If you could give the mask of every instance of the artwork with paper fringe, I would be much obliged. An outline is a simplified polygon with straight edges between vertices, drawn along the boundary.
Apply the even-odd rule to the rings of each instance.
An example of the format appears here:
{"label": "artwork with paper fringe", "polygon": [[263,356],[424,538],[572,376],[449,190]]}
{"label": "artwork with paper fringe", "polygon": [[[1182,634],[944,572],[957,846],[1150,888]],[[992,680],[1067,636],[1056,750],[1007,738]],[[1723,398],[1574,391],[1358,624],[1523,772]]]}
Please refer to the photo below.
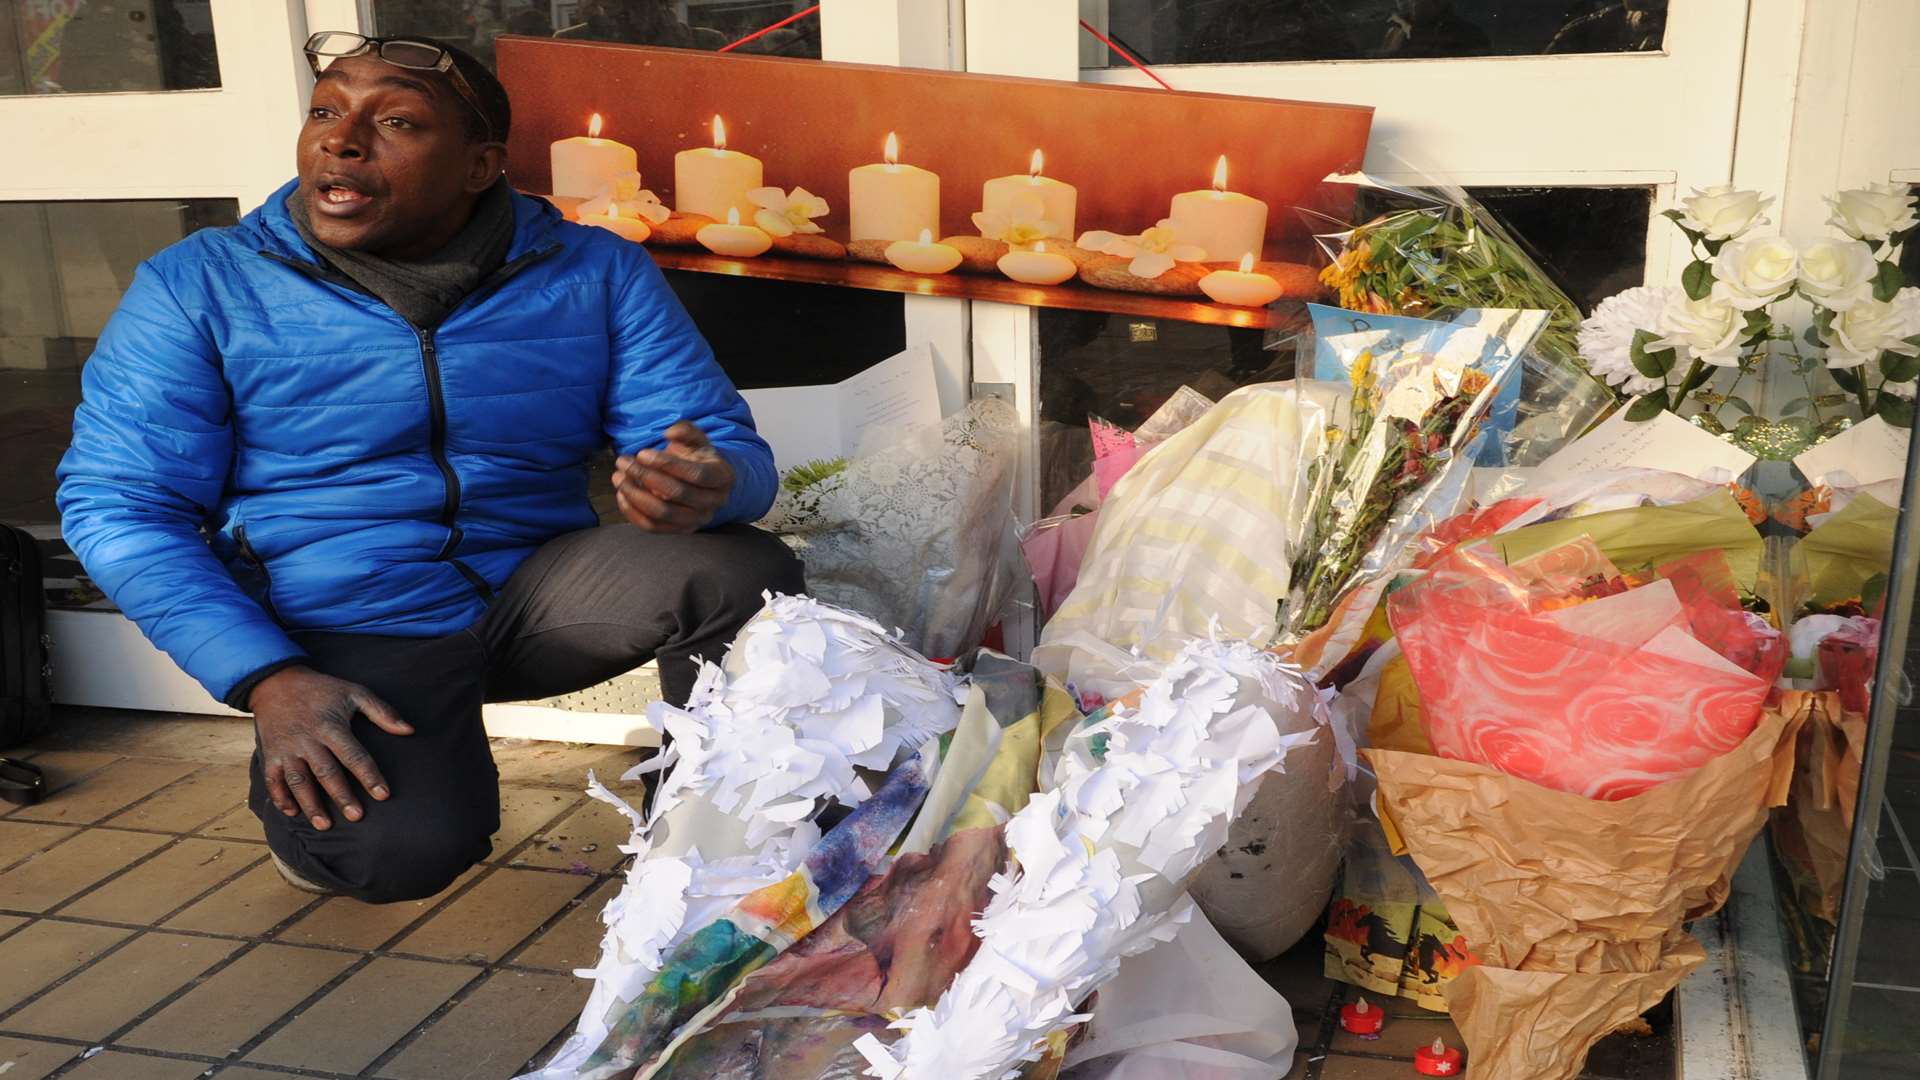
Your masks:
{"label": "artwork with paper fringe", "polygon": [[[1193,640],[1131,697],[1084,718],[1068,694],[1032,668],[986,650],[967,659],[964,674],[916,656],[873,621],[807,598],[778,596],[743,630],[723,664],[707,664],[686,707],[655,706],[653,719],[674,736],[673,748],[635,772],[663,771],[650,816],[635,811],[595,779],[590,789],[634,820],[627,885],[602,913],[608,928],[578,1031],[534,1079],[698,1076],[705,1080],[871,1077],[959,1080],[1046,1075],[1108,1051],[1146,1056],[1188,1038],[1208,1040],[1248,1078],[1286,1070],[1295,1045],[1288,1005],[1222,945],[1183,891],[1261,785],[1303,748],[1328,742],[1325,702],[1294,667],[1243,642]],[[1122,1017],[1148,993],[1132,985],[1157,976],[1127,962],[1154,947],[1160,966],[1238,997],[1239,1032],[1174,1018],[1148,1041],[1106,1029],[1069,1051],[1069,1036],[1104,986]],[[1325,789],[1325,772],[1300,779]]]}

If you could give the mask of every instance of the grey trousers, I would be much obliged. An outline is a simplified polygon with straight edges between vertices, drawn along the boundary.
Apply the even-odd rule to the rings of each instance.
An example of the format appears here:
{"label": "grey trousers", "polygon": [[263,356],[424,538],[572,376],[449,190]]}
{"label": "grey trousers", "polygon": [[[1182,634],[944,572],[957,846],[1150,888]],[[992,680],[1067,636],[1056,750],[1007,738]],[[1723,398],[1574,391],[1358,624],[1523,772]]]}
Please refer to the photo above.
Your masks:
{"label": "grey trousers", "polygon": [[354,784],[366,814],[358,823],[335,814],[331,830],[317,830],[302,816],[284,817],[266,797],[259,752],[253,758],[250,803],[274,852],[305,877],[367,902],[392,902],[433,896],[488,853],[500,820],[497,775],[480,717],[482,702],[539,698],[586,688],[657,658],[665,698],[684,702],[696,674],[695,658],[719,660],[737,631],[762,605],[762,591],[804,592],[803,567],[777,538],[746,526],[728,526],[692,535],[655,534],[617,523],[562,536],[543,546],[518,569],[474,627],[442,638],[415,638],[314,632],[294,634],[317,671],[366,685],[416,729],[412,735],[393,736],[356,716],[352,732],[375,758],[392,791],[388,801],[374,801]]}

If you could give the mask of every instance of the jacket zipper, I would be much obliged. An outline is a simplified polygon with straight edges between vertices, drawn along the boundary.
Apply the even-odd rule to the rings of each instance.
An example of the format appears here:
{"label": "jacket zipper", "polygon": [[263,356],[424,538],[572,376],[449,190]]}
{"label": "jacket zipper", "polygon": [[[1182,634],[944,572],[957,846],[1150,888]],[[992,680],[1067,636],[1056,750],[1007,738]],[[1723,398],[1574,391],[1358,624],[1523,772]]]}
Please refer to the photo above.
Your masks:
{"label": "jacket zipper", "polygon": [[264,561],[253,548],[247,538],[244,523],[235,526],[234,535],[242,556],[260,572],[263,583],[262,604],[266,612],[275,623],[281,622],[271,596],[272,585],[270,572]]}
{"label": "jacket zipper", "polygon": [[447,418],[437,350],[432,330],[415,328],[420,345],[423,369],[428,395],[430,427],[430,454],[443,480],[445,490],[440,522],[448,531],[447,538],[436,558],[450,563],[484,600],[491,601],[494,592],[484,578],[454,555],[463,533],[455,525],[461,497],[460,481],[446,453]]}
{"label": "jacket zipper", "polygon": [[[435,560],[448,561],[484,601],[492,601],[495,592],[483,576],[454,555],[464,535],[456,525],[462,487],[445,451],[447,419],[434,330],[412,326],[419,342],[430,413],[430,453],[445,486],[440,524],[450,531]],[[556,244],[525,254],[502,265],[462,300],[460,308],[475,302],[525,268],[560,251],[564,245]],[[321,280],[355,289],[359,286],[319,265],[262,250],[261,255]],[[236,537],[246,551],[243,533],[237,530]]]}

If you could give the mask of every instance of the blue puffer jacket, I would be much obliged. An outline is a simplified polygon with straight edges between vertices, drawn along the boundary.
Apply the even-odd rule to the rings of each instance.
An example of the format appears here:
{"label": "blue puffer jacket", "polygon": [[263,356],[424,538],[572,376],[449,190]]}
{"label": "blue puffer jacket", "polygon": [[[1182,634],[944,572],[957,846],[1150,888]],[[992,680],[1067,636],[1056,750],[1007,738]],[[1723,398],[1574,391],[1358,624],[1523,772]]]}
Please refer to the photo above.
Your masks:
{"label": "blue puffer jacket", "polygon": [[427,335],[368,294],[331,282],[287,215],[288,184],[233,228],[201,230],[143,264],[85,367],[72,444],[58,470],[64,535],[93,578],[146,635],[219,700],[259,669],[302,654],[286,630],[331,630],[411,636],[445,635],[470,625],[521,561],[546,540],[596,523],[588,498],[588,459],[610,441],[623,453],[663,445],[663,430],[683,418],[697,423],[737,472],[736,486],[715,523],[755,520],[768,509],[777,484],[771,453],[741,398],[644,250],[605,231],[568,224],[544,202],[515,196],[515,235],[504,267]]}

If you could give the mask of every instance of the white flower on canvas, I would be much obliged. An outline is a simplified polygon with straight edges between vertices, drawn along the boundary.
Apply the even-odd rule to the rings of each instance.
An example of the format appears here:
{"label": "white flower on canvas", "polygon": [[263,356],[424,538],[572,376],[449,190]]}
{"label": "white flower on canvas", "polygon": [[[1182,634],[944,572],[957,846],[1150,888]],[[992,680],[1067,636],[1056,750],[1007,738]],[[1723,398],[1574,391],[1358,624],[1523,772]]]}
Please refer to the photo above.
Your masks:
{"label": "white flower on canvas", "polygon": [[1026,249],[1059,233],[1060,228],[1056,223],[1046,220],[1044,204],[1038,195],[1023,192],[1018,195],[1007,209],[975,212],[970,219],[983,237],[1001,241],[1016,249]]}
{"label": "white flower on canvas", "polygon": [[616,206],[621,216],[643,219],[653,225],[664,223],[671,214],[655,193],[641,187],[641,174],[636,171],[628,171],[616,175],[602,194],[581,204],[575,212],[580,216],[606,215]]}
{"label": "white flower on canvas", "polygon": [[1761,197],[1757,191],[1735,190],[1730,183],[1695,190],[1692,196],[1681,200],[1681,224],[1714,240],[1727,240],[1740,237],[1756,226],[1768,222],[1762,215],[1773,199]]}
{"label": "white flower on canvas", "polygon": [[1814,302],[1833,311],[1846,311],[1872,297],[1872,286],[1879,269],[1868,244],[1858,239],[1828,239],[1816,240],[1802,251],[1799,284],[1800,291]]}
{"label": "white flower on canvas", "polygon": [[1739,309],[1712,296],[1698,301],[1692,300],[1682,291],[1674,289],[1662,311],[1658,330],[1663,336],[1646,347],[1653,351],[1675,349],[1683,357],[1712,365],[1731,367],[1739,364],[1740,340],[1745,321]]}
{"label": "white flower on canvas", "polygon": [[817,234],[824,230],[811,219],[829,214],[828,202],[799,186],[788,193],[777,187],[768,186],[752,189],[747,192],[747,199],[762,208],[754,214],[754,224],[773,237],[785,237],[797,234]]}
{"label": "white flower on canvas", "polygon": [[1206,259],[1206,250],[1198,245],[1182,243],[1177,240],[1170,220],[1164,219],[1137,236],[1125,236],[1098,230],[1083,233],[1078,242],[1078,247],[1132,260],[1127,269],[1134,276],[1146,279],[1157,278],[1179,262],[1200,262]]}
{"label": "white flower on canvas", "polygon": [[1660,333],[1662,312],[1677,289],[1649,286],[1629,289],[1603,300],[1582,324],[1577,337],[1579,352],[1592,374],[1630,396],[1645,395],[1663,387],[1663,380],[1645,376],[1634,367],[1631,357],[1632,342],[1637,332]]}
{"label": "white flower on canvas", "polygon": [[1799,254],[1791,242],[1781,237],[1762,237],[1732,241],[1722,247],[1712,263],[1713,282],[1712,297],[1743,311],[1759,310],[1782,296],[1793,287],[1800,271]]}
{"label": "white flower on canvas", "polygon": [[1826,200],[1833,211],[1827,223],[1855,239],[1878,243],[1887,239],[1891,234],[1907,230],[1920,223],[1920,215],[1916,211],[1914,195],[1905,184],[1872,184],[1865,188],[1842,191]]}
{"label": "white flower on canvas", "polygon": [[1828,328],[1821,336],[1827,347],[1827,367],[1836,369],[1857,367],[1876,361],[1884,351],[1906,356],[1920,355],[1920,345],[1906,339],[1920,335],[1920,288],[1901,289],[1889,303],[1868,299],[1835,316]]}

